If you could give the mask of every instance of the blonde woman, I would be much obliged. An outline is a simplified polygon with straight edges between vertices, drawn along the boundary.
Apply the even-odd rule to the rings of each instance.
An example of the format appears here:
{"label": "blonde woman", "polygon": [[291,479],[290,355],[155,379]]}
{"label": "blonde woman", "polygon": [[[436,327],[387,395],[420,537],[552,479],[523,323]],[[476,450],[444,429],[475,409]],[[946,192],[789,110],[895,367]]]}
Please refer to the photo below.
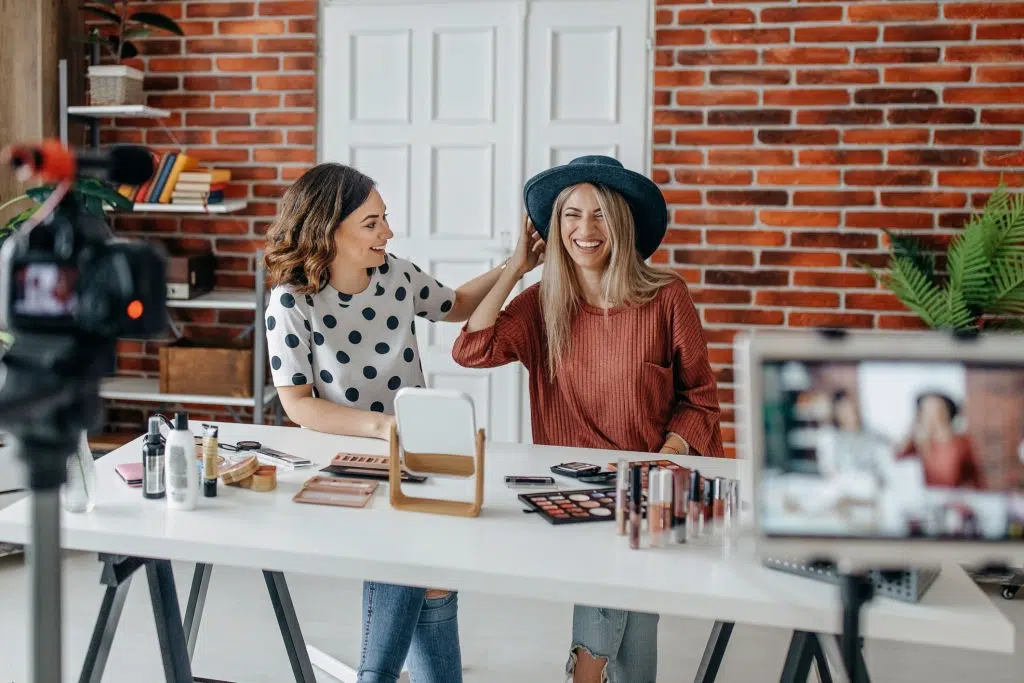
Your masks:
{"label": "blonde woman", "polygon": [[[457,363],[470,368],[494,367],[519,360],[528,369],[534,442],[540,444],[723,457],[716,383],[709,364],[702,326],[684,281],[674,273],[645,263],[663,239],[667,225],[667,208],[661,192],[650,180],[606,156],[587,156],[539,174],[525,185],[527,213],[520,242],[499,279],[470,317],[452,352]],[[656,679],[658,615],[577,605],[574,611],[573,638],[566,672],[575,683],[654,683]],[[520,278],[536,265],[541,256],[533,247],[538,236],[545,241],[542,282],[523,291],[502,311],[502,305]]]}

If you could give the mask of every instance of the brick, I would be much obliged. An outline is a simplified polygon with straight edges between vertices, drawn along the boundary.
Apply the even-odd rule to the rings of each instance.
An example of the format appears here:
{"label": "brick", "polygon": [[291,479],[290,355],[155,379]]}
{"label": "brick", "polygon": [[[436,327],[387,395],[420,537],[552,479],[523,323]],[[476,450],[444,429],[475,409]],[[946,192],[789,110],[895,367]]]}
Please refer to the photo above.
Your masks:
{"label": "brick", "polygon": [[785,206],[788,202],[788,192],[780,190],[710,190],[706,192],[708,205],[727,205],[742,206],[746,205],[777,206]]}
{"label": "brick", "polygon": [[1019,150],[992,150],[990,151],[985,151],[983,156],[984,164],[988,166],[997,166],[1001,167],[1010,166],[1015,166],[1019,167],[1024,166],[1024,153]]}
{"label": "brick", "polygon": [[950,46],[945,48],[945,57],[947,61],[976,63],[981,62],[1011,62],[1024,61],[1024,46],[1011,44],[1004,45],[988,45]]}
{"label": "brick", "polygon": [[277,130],[226,130],[228,131],[217,131],[217,143],[227,145],[254,145],[281,144],[283,139],[281,131]]}
{"label": "brick", "polygon": [[674,14],[669,10],[657,10],[655,16],[655,23],[659,26],[670,25],[674,23]]}
{"label": "brick", "polygon": [[927,124],[971,124],[975,122],[977,114],[974,109],[938,108],[917,108],[913,109],[893,109],[889,111],[888,118],[889,123],[897,125],[908,124],[914,125]]}
{"label": "brick", "polygon": [[810,252],[787,250],[785,251],[763,251],[760,255],[759,265],[777,267],[839,267],[843,261],[837,252]]}
{"label": "brick", "polygon": [[267,0],[261,0],[259,7],[259,13],[263,16],[296,16],[300,15],[315,16],[317,9],[318,0],[291,0],[287,1],[271,2]]}
{"label": "brick", "polygon": [[284,107],[289,108],[313,108],[317,106],[316,96],[315,93],[300,93],[298,94],[286,94],[284,97]]}
{"label": "brick", "polygon": [[670,70],[660,69],[655,71],[654,76],[654,87],[692,86],[698,86],[704,84],[704,73],[700,71],[690,70]]}
{"label": "brick", "polygon": [[844,328],[859,328],[864,329],[873,327],[874,316],[867,314],[854,314],[846,313],[842,314],[806,312],[789,312],[787,319],[787,324],[792,327]]}
{"label": "brick", "polygon": [[234,21],[222,21],[218,22],[218,32],[222,35],[281,35],[286,33],[286,25],[284,21],[280,20],[264,20]]}
{"label": "brick", "polygon": [[870,206],[875,204],[874,191],[851,190],[849,191],[800,191],[794,192],[794,206]]}
{"label": "brick", "polygon": [[872,69],[812,69],[797,71],[797,83],[803,85],[840,85],[873,84],[879,82],[879,71]]}
{"label": "brick", "polygon": [[917,63],[938,62],[940,58],[940,48],[869,48],[855,48],[853,62],[858,63],[865,63],[878,64],[893,63],[897,64],[906,63]]}
{"label": "brick", "polygon": [[797,47],[793,48],[777,48],[765,50],[762,54],[763,64],[811,64],[815,65],[832,64],[845,64],[850,62],[850,51],[844,48]]}
{"label": "brick", "polygon": [[189,151],[189,155],[197,158],[200,162],[215,163],[222,163],[226,162],[233,163],[245,162],[249,161],[249,150],[245,148],[233,148],[229,149],[211,148],[196,148]]}
{"label": "brick", "polygon": [[948,19],[1001,19],[1024,18],[1024,7],[1018,2],[987,2],[974,1],[944,5],[944,16]]}
{"label": "brick", "polygon": [[908,149],[888,150],[887,161],[890,165],[916,165],[939,166],[970,166],[977,165],[979,156],[977,150],[966,149]]}
{"label": "brick", "polygon": [[[281,179],[287,181],[293,181],[299,178],[308,168],[301,166],[291,166],[289,167],[282,167],[280,170]],[[312,164],[309,165],[311,168]]]}
{"label": "brick", "polygon": [[718,129],[706,129],[688,130],[684,129],[675,131],[675,145],[748,145],[754,142],[754,130]]}
{"label": "brick", "polygon": [[967,88],[951,87],[944,90],[944,102],[952,104],[1015,104],[1024,101],[1024,87],[986,87]]}
{"label": "brick", "polygon": [[742,29],[714,30],[710,31],[711,42],[718,44],[784,44],[790,41],[790,30],[786,28],[758,28],[756,29]]}
{"label": "brick", "polygon": [[312,38],[270,38],[258,40],[258,51],[262,53],[273,52],[311,53],[316,51],[316,40]]}
{"label": "brick", "polygon": [[186,6],[186,16],[190,18],[236,18],[253,16],[255,12],[255,2],[233,2],[218,2],[202,4],[191,3]]}
{"label": "brick", "polygon": [[311,130],[289,130],[287,134],[287,142],[291,145],[303,145],[312,146],[316,144],[315,136],[315,132]]}
{"label": "brick", "polygon": [[838,308],[840,301],[839,293],[823,292],[785,291],[763,290],[757,292],[754,301],[755,305],[762,306],[821,308]]}
{"label": "brick", "polygon": [[903,229],[910,230],[930,229],[934,227],[934,216],[930,213],[886,212],[864,211],[851,211],[846,213],[845,220],[845,227],[852,228]]}
{"label": "brick", "polygon": [[805,125],[834,125],[847,126],[880,125],[883,121],[883,109],[851,109],[820,109],[799,111],[797,115],[797,123]]}
{"label": "brick", "polygon": [[800,88],[798,89],[777,89],[769,90],[764,93],[764,105],[806,105],[813,106],[836,105],[849,105],[850,99],[848,91],[840,89],[812,89]]}
{"label": "brick", "polygon": [[735,70],[723,69],[711,71],[709,80],[712,85],[723,85],[727,86],[744,85],[787,85],[790,81],[790,72],[786,70],[767,69],[763,70]]}
{"label": "brick", "polygon": [[888,83],[930,83],[967,82],[971,80],[971,66],[929,66],[927,67],[889,67],[884,70],[884,80]]}
{"label": "brick", "polygon": [[[889,255],[885,253],[852,252],[847,254],[846,263],[846,267],[862,269],[866,266],[876,269],[887,269],[889,266]],[[883,246],[887,243],[883,234]]]}
{"label": "brick", "polygon": [[1024,82],[1024,67],[1016,66],[995,66],[993,67],[978,67],[976,78],[976,82],[991,82],[1014,83]]}
{"label": "brick", "polygon": [[678,263],[690,265],[717,265],[754,266],[754,258],[752,252],[732,250],[714,250],[703,248],[697,249],[674,249],[674,260]]}
{"label": "brick", "polygon": [[848,19],[855,22],[878,22],[919,21],[937,19],[939,15],[938,2],[902,3],[885,2],[885,3],[854,5],[849,8]]}
{"label": "brick", "polygon": [[1021,141],[1021,131],[1014,129],[945,129],[935,131],[935,144],[969,145],[974,146],[1009,145],[1019,145]]}
{"label": "brick", "polygon": [[798,271],[793,273],[793,286],[847,289],[852,288],[875,288],[876,284],[873,278],[867,273],[835,273],[815,271]]}
{"label": "brick", "polygon": [[698,230],[684,230],[671,228],[666,231],[666,235],[663,241],[663,246],[677,245],[682,244],[700,244],[702,241],[702,231]]}
{"label": "brick", "polygon": [[100,131],[100,141],[102,145],[119,144],[143,144],[144,140],[144,130],[118,129],[108,129]]}
{"label": "brick", "polygon": [[280,64],[279,58],[275,57],[221,57],[217,59],[217,67],[220,71],[239,72],[277,71]]}
{"label": "brick", "polygon": [[783,232],[760,230],[731,230],[716,228],[707,231],[707,243],[717,245],[730,244],[752,246],[783,246],[786,242],[786,236]]}
{"label": "brick", "polygon": [[210,58],[179,57],[175,58],[171,57],[155,57],[148,60],[148,71],[155,73],[187,73],[204,72],[212,70],[213,62]]}
{"label": "brick", "polygon": [[768,145],[830,145],[837,144],[839,140],[839,133],[835,130],[801,129],[780,129],[776,130],[759,130],[757,139],[762,143]]}
{"label": "brick", "polygon": [[959,212],[949,212],[940,214],[938,224],[940,228],[947,229],[961,229],[972,217],[971,213]]}
{"label": "brick", "polygon": [[975,36],[976,40],[1003,40],[1007,41],[1024,39],[1024,23],[1011,24],[1003,23],[996,24],[981,24],[977,26]]}
{"label": "brick", "polygon": [[211,96],[207,94],[153,94],[147,96],[147,104],[152,107],[168,109],[208,109],[211,105]]}
{"label": "brick", "polygon": [[826,249],[873,249],[878,247],[878,234],[869,233],[835,232],[815,231],[813,232],[792,232],[790,238],[790,244],[795,247]]}
{"label": "brick", "polygon": [[172,76],[163,76],[145,75],[143,81],[143,87],[146,92],[167,91],[179,90],[181,84],[180,77],[176,75]]}
{"label": "brick", "polygon": [[652,120],[655,125],[698,125],[703,123],[703,111],[691,110],[684,111],[678,110],[658,109],[653,112]]}
{"label": "brick", "polygon": [[879,315],[877,329],[896,330],[928,330],[930,329],[918,316],[905,315],[901,316],[893,315]]}
{"label": "brick", "polygon": [[178,130],[162,129],[148,129],[145,142],[149,145],[168,145],[175,147],[183,145],[208,145],[212,143],[212,131],[206,130]]}
{"label": "brick", "polygon": [[674,175],[676,183],[687,184],[710,185],[749,185],[753,178],[753,173],[748,170],[716,169],[686,170],[677,168]]}
{"label": "brick", "polygon": [[678,90],[675,94],[675,101],[677,105],[684,106],[748,106],[757,105],[759,101],[758,92],[749,90],[735,90],[704,89],[700,90]]}
{"label": "brick", "polygon": [[925,170],[879,170],[847,170],[844,174],[844,183],[852,186],[929,186],[932,181],[931,171]]}
{"label": "brick", "polygon": [[760,170],[757,174],[757,185],[836,185],[840,183],[841,175],[838,170],[802,169],[785,170]]}
{"label": "brick", "polygon": [[247,220],[220,219],[213,220],[207,219],[195,219],[187,218],[182,220],[181,228],[184,233],[210,234],[217,235],[247,235],[249,231],[249,225]]}
{"label": "brick", "polygon": [[856,90],[854,100],[856,104],[934,104],[938,102],[938,96],[934,90],[925,88],[867,88]]}
{"label": "brick", "polygon": [[248,91],[252,89],[252,78],[249,76],[187,76],[184,82],[184,89],[190,92],[203,91]]}
{"label": "brick", "polygon": [[170,39],[149,39],[137,42],[136,45],[142,55],[150,56],[159,55],[163,56],[178,55],[182,54],[183,39],[178,38]]}
{"label": "brick", "polygon": [[274,125],[283,126],[312,126],[316,124],[316,114],[304,112],[256,112],[255,117],[254,124],[258,126],[270,126]]}
{"label": "brick", "polygon": [[784,125],[790,123],[791,113],[788,109],[749,109],[747,110],[715,110],[708,113],[708,125],[736,126],[753,125]]}
{"label": "brick", "polygon": [[252,38],[244,37],[227,38],[221,37],[216,38],[200,39],[190,39],[186,41],[186,51],[193,54],[198,53],[214,54],[219,53],[252,53],[254,45]]}
{"label": "brick", "polygon": [[704,309],[704,321],[713,324],[761,325],[782,325],[784,321],[784,312],[776,310],[742,309]]}
{"label": "brick", "polygon": [[913,208],[959,208],[965,206],[967,199],[965,193],[953,192],[881,192],[881,202],[883,206]]}
{"label": "brick", "polygon": [[765,23],[785,23],[790,24],[794,23],[811,22],[840,21],[843,17],[843,9],[839,7],[832,7],[823,6],[819,7],[778,7],[761,9],[761,21]]}
{"label": "brick", "polygon": [[199,36],[208,36],[214,34],[214,23],[211,21],[180,21],[178,23],[186,37]]}
{"label": "brick", "polygon": [[841,43],[845,44],[859,42],[876,42],[879,31],[878,27],[870,26],[859,26],[837,25],[835,26],[821,26],[796,28],[794,35],[796,43]]}
{"label": "brick", "polygon": [[930,139],[930,131],[926,129],[895,129],[883,128],[881,129],[865,129],[847,130],[843,132],[843,143],[848,144],[901,145],[908,144],[927,144]]}
{"label": "brick", "polygon": [[200,127],[216,127],[247,126],[251,125],[251,114],[244,112],[189,112],[186,116],[186,125]]}
{"label": "brick", "polygon": [[287,30],[288,34],[314,34],[317,32],[315,19],[295,19],[289,20]]}
{"label": "brick", "polygon": [[662,193],[665,199],[668,204],[699,204],[701,200],[700,190],[669,188],[671,189],[662,189]]}
{"label": "brick", "polygon": [[703,45],[705,41],[705,34],[703,30],[699,29],[658,29],[655,33],[655,44],[659,47],[685,45]]}
{"label": "brick", "polygon": [[704,272],[704,280],[706,284],[740,287],[783,287],[789,284],[789,272],[784,270],[733,271],[720,269],[709,269]]}
{"label": "brick", "polygon": [[316,58],[311,55],[288,55],[283,58],[282,67],[285,71],[314,71],[316,68]]}
{"label": "brick", "polygon": [[702,162],[702,155],[698,152],[691,150],[661,149],[655,149],[652,156],[653,163],[658,164],[698,164]]}
{"label": "brick", "polygon": [[674,222],[681,225],[715,225],[738,226],[749,226],[754,225],[754,212],[747,210],[707,209],[685,209],[676,211],[673,216]]}
{"label": "brick", "polygon": [[786,149],[738,148],[736,149],[713,149],[708,152],[708,164],[717,166],[744,165],[767,166],[790,165],[794,164],[794,151]]}
{"label": "brick", "polygon": [[253,94],[232,94],[228,95],[215,95],[215,106],[218,108],[231,108],[264,109],[276,107],[280,105],[280,95],[275,95],[263,94],[259,95]]}
{"label": "brick", "polygon": [[293,91],[298,90],[314,90],[316,87],[316,77],[311,75],[307,76],[303,75],[290,75],[286,76],[268,75],[268,76],[257,76],[257,90],[275,90],[284,91],[289,90]]}
{"label": "brick", "polygon": [[785,211],[773,210],[762,210],[759,214],[760,222],[767,226],[780,227],[829,228],[837,228],[840,224],[840,212],[831,212],[796,210]]}
{"label": "brick", "polygon": [[654,51],[654,64],[659,67],[664,66],[669,66],[673,64],[673,60],[674,58],[672,50],[664,49],[660,49]]}
{"label": "brick", "polygon": [[897,26],[888,26],[884,28],[883,37],[885,42],[936,42],[969,41],[972,35],[972,26],[968,24],[947,24],[925,26],[919,25]]}
{"label": "brick", "polygon": [[1019,187],[1024,184],[1024,173],[1010,173],[999,171],[943,171],[938,173],[938,182],[940,186],[957,187],[982,187],[991,188],[1002,184],[1013,187]]}
{"label": "brick", "polygon": [[277,179],[277,169],[272,167],[236,167],[232,169],[232,180],[273,180]]}
{"label": "brick", "polygon": [[750,304],[753,298],[752,294],[749,290],[741,289],[690,289],[690,295],[694,302],[698,304]]}
{"label": "brick", "polygon": [[987,124],[1001,125],[1012,124],[1024,124],[1024,109],[987,109],[982,111],[981,118],[981,122]]}
{"label": "brick", "polygon": [[756,50],[726,49],[719,50],[679,50],[675,56],[675,63],[684,66],[716,66],[739,65],[753,65],[758,63],[758,54]]}
{"label": "brick", "polygon": [[736,24],[748,24],[756,22],[756,17],[752,11],[744,9],[683,9],[677,13],[677,24],[682,25]]}

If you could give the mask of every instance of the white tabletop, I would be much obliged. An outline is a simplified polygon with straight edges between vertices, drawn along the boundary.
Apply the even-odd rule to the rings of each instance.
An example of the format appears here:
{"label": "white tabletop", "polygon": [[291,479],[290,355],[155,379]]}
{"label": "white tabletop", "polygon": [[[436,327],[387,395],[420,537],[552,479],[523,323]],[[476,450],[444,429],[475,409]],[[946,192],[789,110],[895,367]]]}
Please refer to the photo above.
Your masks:
{"label": "white tabletop", "polygon": [[[505,474],[548,474],[550,465],[575,459],[605,466],[623,454],[619,452],[491,443],[487,449],[485,505],[480,517],[471,519],[392,510],[383,481],[367,508],[354,509],[293,503],[292,497],[317,468],[279,473],[275,492],[257,492],[220,485],[217,498],[201,498],[195,511],[170,511],[163,500],[144,500],[139,489],[127,487],[112,469],[118,463],[140,459],[141,438],[98,459],[98,503],[91,513],[62,515],[64,548],[349,578],[364,578],[400,584],[478,591],[801,630],[838,633],[841,625],[838,589],[826,583],[771,570],[738,552],[726,559],[716,547],[693,543],[661,549],[630,550],[626,538],[616,535],[615,522],[551,525],[535,514],[525,514],[516,494],[502,483]],[[1014,651],[1014,627],[959,566],[949,564],[917,605],[878,597],[864,609],[861,632],[866,637],[1007,653]],[[336,436],[295,428],[219,423],[222,443],[249,438],[325,465],[338,452],[385,454],[385,442]],[[29,532],[29,504],[24,500],[0,511],[0,540],[24,544]],[[742,461],[678,457],[674,460],[709,475],[746,478]],[[425,484],[404,486],[410,495],[469,497],[467,481],[433,478]],[[572,480],[556,477],[562,489],[579,488]],[[647,459],[652,455],[636,453],[630,459]]]}

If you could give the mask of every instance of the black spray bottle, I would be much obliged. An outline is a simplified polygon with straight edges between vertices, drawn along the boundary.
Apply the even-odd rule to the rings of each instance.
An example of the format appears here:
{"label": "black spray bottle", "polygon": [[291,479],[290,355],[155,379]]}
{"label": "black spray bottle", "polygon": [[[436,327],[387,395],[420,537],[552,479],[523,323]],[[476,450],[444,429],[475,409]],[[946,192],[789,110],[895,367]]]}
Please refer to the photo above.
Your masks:
{"label": "black spray bottle", "polygon": [[143,496],[148,499],[157,499],[164,498],[166,494],[165,471],[165,451],[160,431],[161,416],[152,416],[148,422],[148,431],[145,437],[142,454],[143,466]]}

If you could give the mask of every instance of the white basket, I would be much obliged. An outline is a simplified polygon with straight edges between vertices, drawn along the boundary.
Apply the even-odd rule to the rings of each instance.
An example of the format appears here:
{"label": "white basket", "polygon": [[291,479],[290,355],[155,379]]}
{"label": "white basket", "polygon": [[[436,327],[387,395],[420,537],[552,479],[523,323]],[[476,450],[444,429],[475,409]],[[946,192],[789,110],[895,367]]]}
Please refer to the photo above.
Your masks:
{"label": "white basket", "polygon": [[89,66],[88,71],[90,90],[90,103],[94,106],[134,105],[144,104],[145,96],[143,89],[143,73],[136,69],[123,65],[105,65],[103,66]]}

